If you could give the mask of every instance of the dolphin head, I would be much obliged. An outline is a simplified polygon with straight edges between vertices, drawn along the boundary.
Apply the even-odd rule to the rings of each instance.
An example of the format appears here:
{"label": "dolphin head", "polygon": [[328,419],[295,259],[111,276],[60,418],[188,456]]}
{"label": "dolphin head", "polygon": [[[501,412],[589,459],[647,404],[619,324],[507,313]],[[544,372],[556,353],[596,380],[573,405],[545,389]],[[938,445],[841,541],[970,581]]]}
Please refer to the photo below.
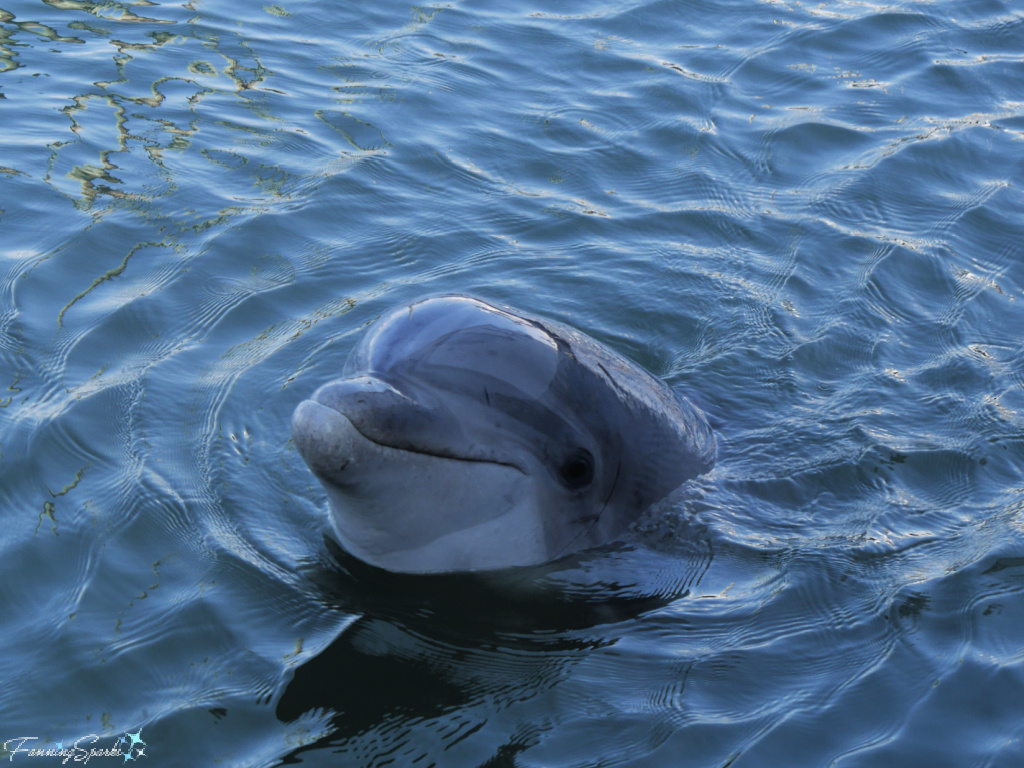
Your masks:
{"label": "dolphin head", "polygon": [[658,379],[606,347],[573,329],[463,296],[429,298],[391,312],[377,322],[350,355],[340,379],[325,384],[295,410],[291,433],[301,455],[328,492],[333,527],[342,545],[354,556],[383,569],[412,573],[482,570],[542,563],[613,539],[647,508],[687,480],[711,468],[716,444],[703,416]]}

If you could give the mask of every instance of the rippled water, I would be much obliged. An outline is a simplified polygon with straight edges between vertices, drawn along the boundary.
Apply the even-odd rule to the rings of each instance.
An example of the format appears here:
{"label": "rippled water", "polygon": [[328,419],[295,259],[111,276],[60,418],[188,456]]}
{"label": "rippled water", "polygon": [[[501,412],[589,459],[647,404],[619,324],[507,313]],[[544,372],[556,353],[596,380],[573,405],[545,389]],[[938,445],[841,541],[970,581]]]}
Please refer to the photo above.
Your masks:
{"label": "rippled water", "polygon": [[[534,766],[1022,766],[1024,758],[1024,14],[1015,2],[523,2],[259,4],[0,0],[0,742],[31,736],[41,748],[97,735],[103,745],[139,728],[155,765]],[[639,361],[703,404],[721,444],[716,470],[645,521],[621,546],[513,578],[374,579],[325,543],[324,496],[287,439],[290,410],[337,371],[359,333],[387,307],[436,291],[470,292],[576,325]]]}

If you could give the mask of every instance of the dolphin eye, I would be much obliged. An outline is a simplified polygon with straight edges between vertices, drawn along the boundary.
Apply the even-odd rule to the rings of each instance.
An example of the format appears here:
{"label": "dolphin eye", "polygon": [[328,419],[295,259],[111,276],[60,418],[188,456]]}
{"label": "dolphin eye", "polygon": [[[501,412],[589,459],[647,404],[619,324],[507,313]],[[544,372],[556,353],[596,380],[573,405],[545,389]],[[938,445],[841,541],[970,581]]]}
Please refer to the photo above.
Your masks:
{"label": "dolphin eye", "polygon": [[581,449],[569,457],[560,467],[559,472],[562,482],[569,488],[573,490],[579,490],[587,486],[592,482],[594,473],[593,458],[588,451]]}

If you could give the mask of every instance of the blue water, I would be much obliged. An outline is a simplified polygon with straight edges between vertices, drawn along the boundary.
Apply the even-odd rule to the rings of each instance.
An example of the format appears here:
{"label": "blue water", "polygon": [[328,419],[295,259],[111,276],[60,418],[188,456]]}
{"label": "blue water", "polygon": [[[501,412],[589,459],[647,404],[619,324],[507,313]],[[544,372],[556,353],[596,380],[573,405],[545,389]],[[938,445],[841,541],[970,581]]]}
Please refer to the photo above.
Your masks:
{"label": "blue water", "polygon": [[[920,2],[457,2],[418,7],[392,2],[258,4],[1,0],[0,27],[0,737],[12,764],[59,764],[12,751],[14,737],[41,748],[142,733],[145,765],[561,767],[1024,766],[1024,11],[1018,3],[975,0]],[[644,520],[620,545],[509,583],[374,578],[332,564],[323,493],[288,440],[294,405],[336,374],[361,331],[386,309],[431,292],[467,292],[574,325],[635,359],[702,404],[721,445],[717,469]]]}

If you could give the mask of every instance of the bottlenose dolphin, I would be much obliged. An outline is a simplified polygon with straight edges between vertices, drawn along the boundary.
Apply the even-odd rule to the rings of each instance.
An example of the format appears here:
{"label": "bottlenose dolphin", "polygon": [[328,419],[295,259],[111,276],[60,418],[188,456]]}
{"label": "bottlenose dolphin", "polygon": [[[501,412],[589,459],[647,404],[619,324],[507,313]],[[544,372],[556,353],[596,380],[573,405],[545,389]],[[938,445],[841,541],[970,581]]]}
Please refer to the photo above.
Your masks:
{"label": "bottlenose dolphin", "polygon": [[291,430],[298,451],[328,493],[331,523],[342,546],[357,558],[379,568],[404,573],[475,571],[539,564],[611,541],[656,501],[714,465],[715,439],[702,413],[650,373],[600,343],[567,326],[464,296],[453,295],[423,299],[379,318],[349,356],[340,379],[325,384],[294,410]]}

